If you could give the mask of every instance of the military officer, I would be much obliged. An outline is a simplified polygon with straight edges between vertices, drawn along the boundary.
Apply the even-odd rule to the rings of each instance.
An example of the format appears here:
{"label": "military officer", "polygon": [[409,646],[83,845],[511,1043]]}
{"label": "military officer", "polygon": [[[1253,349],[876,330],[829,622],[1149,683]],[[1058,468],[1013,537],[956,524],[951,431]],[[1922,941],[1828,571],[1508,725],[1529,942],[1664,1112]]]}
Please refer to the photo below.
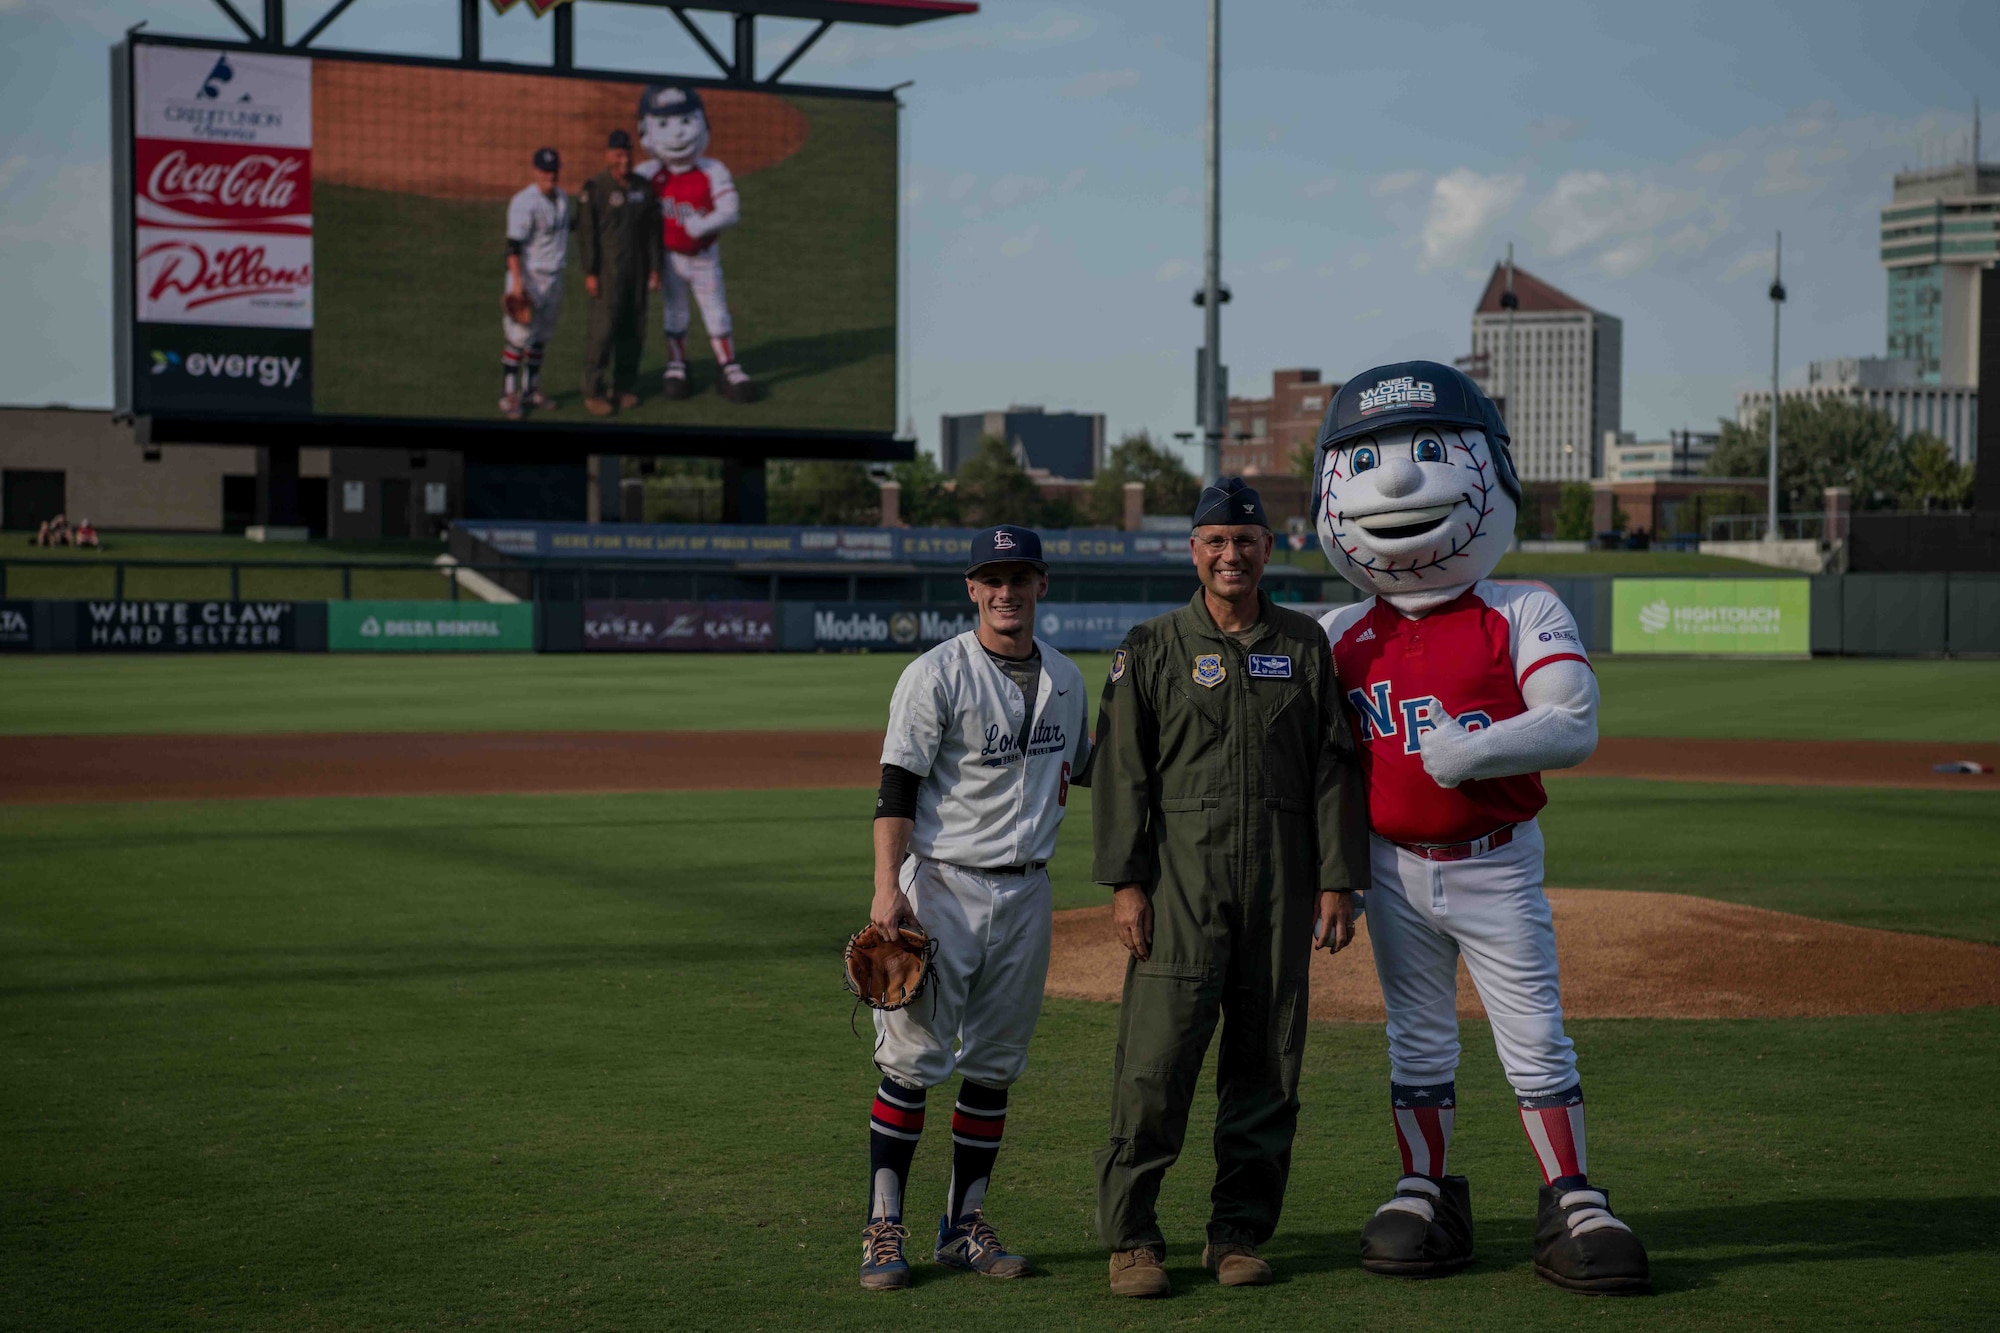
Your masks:
{"label": "military officer", "polygon": [[582,191],[578,230],[586,289],[590,300],[584,379],[585,408],[593,415],[606,416],[640,402],[634,390],[643,339],[646,292],[660,287],[661,231],[658,203],[646,180],[633,173],[630,135],[621,128],[610,133],[606,151],[606,169],[588,181]]}
{"label": "military officer", "polygon": [[1258,587],[1273,544],[1260,497],[1237,477],[1206,487],[1194,514],[1191,550],[1201,588],[1184,608],[1135,626],[1116,653],[1104,688],[1093,764],[1094,880],[1113,887],[1116,930],[1130,953],[1120,1014],[1109,1144],[1096,1155],[1099,1235],[1111,1252],[1110,1287],[1121,1296],[1160,1296],[1170,1292],[1155,1204],[1164,1174],[1179,1156],[1204,1052],[1221,1019],[1213,1204],[1202,1261],[1226,1286],[1266,1284],[1273,1273],[1256,1252],[1279,1221],[1294,1134],[1311,950],[1343,948],[1353,937],[1353,891],[1368,886],[1369,856],[1365,795],[1324,632],[1312,619],[1274,604]]}

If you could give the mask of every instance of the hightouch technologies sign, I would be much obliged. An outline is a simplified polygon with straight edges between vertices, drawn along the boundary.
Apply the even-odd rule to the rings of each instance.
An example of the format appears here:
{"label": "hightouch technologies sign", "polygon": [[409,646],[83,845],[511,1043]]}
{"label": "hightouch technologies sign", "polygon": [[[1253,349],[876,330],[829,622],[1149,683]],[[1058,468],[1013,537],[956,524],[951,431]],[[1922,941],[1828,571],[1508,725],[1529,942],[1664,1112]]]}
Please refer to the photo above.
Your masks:
{"label": "hightouch technologies sign", "polygon": [[532,651],[534,644],[534,605],[411,601],[348,601],[328,603],[328,646],[330,651],[406,652]]}
{"label": "hightouch technologies sign", "polygon": [[1810,582],[1803,579],[1619,579],[1614,582],[1612,648],[1615,653],[1733,655],[1807,655],[1810,651]]}

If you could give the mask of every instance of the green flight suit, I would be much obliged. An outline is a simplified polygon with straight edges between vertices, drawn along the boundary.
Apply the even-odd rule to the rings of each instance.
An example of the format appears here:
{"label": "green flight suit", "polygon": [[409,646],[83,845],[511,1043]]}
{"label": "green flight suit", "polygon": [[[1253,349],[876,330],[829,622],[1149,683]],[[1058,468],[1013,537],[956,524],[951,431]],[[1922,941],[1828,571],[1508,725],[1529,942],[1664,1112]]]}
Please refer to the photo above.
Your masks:
{"label": "green flight suit", "polygon": [[1209,1242],[1263,1244],[1275,1229],[1282,1205],[1299,1105],[1297,1095],[1308,1002],[1308,967],[1319,892],[1367,888],[1369,871],[1365,788],[1344,716],[1328,641],[1316,621],[1260,597],[1260,620],[1239,642],[1218,628],[1198,591],[1188,606],[1134,627],[1118,651],[1104,689],[1090,774],[1095,845],[1092,879],[1108,885],[1138,883],[1151,895],[1153,930],[1148,961],[1128,960],[1120,1017],[1109,1144],[1096,1155],[1099,1235],[1109,1249],[1164,1248],[1155,1205],[1164,1174],[1182,1150],[1200,1068],[1220,1017],[1223,1021]]}
{"label": "green flight suit", "polygon": [[607,398],[634,390],[643,342],[649,280],[661,270],[662,227],[658,203],[646,178],[628,172],[622,179],[606,169],[590,179],[581,191],[577,229],[583,275],[598,278],[598,293],[589,303],[583,387],[586,398]]}

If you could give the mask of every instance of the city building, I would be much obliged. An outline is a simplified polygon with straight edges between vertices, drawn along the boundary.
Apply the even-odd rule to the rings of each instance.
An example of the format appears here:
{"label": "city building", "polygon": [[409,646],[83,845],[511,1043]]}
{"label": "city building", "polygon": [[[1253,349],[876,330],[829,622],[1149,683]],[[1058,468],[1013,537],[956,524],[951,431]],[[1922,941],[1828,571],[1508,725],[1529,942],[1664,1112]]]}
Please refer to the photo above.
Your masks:
{"label": "city building", "polygon": [[1604,479],[1615,482],[1694,477],[1702,475],[1719,439],[1719,433],[1685,430],[1671,431],[1667,440],[1640,441],[1633,432],[1607,432],[1603,441]]}
{"label": "city building", "polygon": [[1888,275],[1887,351],[1890,358],[1916,361],[1922,383],[1972,385],[1979,377],[1980,271],[2000,261],[2000,164],[1979,162],[1978,118],[1975,114],[1970,162],[1895,174],[1892,202],[1881,210],[1880,260]]}
{"label": "city building", "polygon": [[[1895,421],[1899,436],[1925,432],[1945,442],[1955,462],[1969,466],[1976,460],[1978,390],[1974,384],[1926,382],[1921,359],[1840,358],[1810,363],[1807,385],[1781,389],[1782,398],[1812,400],[1840,399],[1883,411]],[[1769,389],[1739,392],[1737,420],[1743,426],[1753,426],[1759,414],[1769,409]]]}
{"label": "city building", "polygon": [[1485,374],[1474,373],[1488,393],[1507,400],[1506,416],[1517,468],[1525,480],[1586,481],[1603,475],[1603,443],[1606,433],[1619,430],[1622,411],[1622,321],[1594,309],[1517,267],[1513,269],[1513,292],[1519,303],[1510,315],[1501,298],[1507,289],[1507,265],[1497,263],[1473,315],[1470,366],[1485,367]]}
{"label": "city building", "polygon": [[1312,451],[1331,396],[1340,390],[1340,382],[1322,382],[1319,369],[1299,368],[1274,371],[1271,397],[1228,399],[1228,435],[1221,448],[1222,475],[1284,475],[1294,473],[1300,449]]}
{"label": "city building", "polygon": [[1084,479],[1094,477],[1105,461],[1105,417],[1099,413],[1048,412],[1040,405],[1015,405],[1005,410],[942,416],[940,438],[941,469],[952,474],[976,453],[981,439],[989,436],[1005,440],[1025,468],[1042,471],[1053,477]]}

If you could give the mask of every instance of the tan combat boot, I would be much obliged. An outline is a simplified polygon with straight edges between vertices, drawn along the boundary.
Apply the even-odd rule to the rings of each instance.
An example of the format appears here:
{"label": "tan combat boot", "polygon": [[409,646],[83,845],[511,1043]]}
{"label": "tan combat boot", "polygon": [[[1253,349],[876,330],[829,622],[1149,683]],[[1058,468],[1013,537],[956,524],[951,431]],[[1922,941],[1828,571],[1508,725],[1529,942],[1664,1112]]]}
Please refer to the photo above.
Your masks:
{"label": "tan combat boot", "polygon": [[1110,1289],[1114,1295],[1143,1298],[1160,1297],[1170,1294],[1171,1284],[1162,1265],[1162,1256],[1149,1248],[1113,1252],[1109,1266]]}
{"label": "tan combat boot", "polygon": [[1252,1246],[1246,1244],[1224,1243],[1226,1244],[1205,1246],[1201,1261],[1203,1267],[1214,1270],[1222,1286],[1268,1285],[1275,1279],[1270,1265],[1260,1258]]}

